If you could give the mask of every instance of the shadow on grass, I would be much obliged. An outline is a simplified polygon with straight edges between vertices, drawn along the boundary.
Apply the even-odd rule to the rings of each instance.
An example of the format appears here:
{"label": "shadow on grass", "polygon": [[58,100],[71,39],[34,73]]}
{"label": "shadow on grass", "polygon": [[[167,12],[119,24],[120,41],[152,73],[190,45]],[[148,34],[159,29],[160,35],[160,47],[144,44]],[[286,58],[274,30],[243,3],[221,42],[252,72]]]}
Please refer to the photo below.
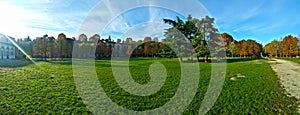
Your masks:
{"label": "shadow on grass", "polygon": [[232,63],[246,61],[250,61],[259,59],[263,59],[261,58],[229,58],[228,60],[227,58],[227,63]]}
{"label": "shadow on grass", "polygon": [[59,65],[72,65],[72,61],[70,60],[66,61],[46,61],[49,63]]}
{"label": "shadow on grass", "polygon": [[5,68],[15,68],[22,67],[33,64],[34,63],[29,60],[21,59],[8,59],[6,60],[0,60],[0,67]]}
{"label": "shadow on grass", "polygon": [[[178,58],[132,58],[132,57],[128,60],[131,61],[139,61],[154,60],[152,61],[158,60],[177,61],[179,61]],[[52,64],[65,65],[72,65],[72,58],[65,60],[45,60],[42,62],[47,62]],[[237,62],[250,61],[260,59],[264,59],[262,58],[227,58],[226,61],[228,63],[233,63]],[[214,59],[208,59],[207,62],[204,62],[204,60],[196,61],[198,60],[184,60],[181,62],[186,63],[212,63],[212,60]],[[96,66],[112,67],[110,63],[97,63]],[[106,59],[96,59],[93,61],[109,61],[112,59],[108,58],[104,58]],[[116,60],[125,61],[128,59],[122,58],[116,58]],[[0,63],[0,67],[4,67],[1,65]],[[17,67],[19,66],[17,63]],[[15,65],[11,66],[14,67],[14,66]],[[28,63],[31,64],[33,63]],[[79,60],[81,60],[80,58]],[[84,60],[83,58],[82,60]],[[22,65],[21,63],[20,65]]]}

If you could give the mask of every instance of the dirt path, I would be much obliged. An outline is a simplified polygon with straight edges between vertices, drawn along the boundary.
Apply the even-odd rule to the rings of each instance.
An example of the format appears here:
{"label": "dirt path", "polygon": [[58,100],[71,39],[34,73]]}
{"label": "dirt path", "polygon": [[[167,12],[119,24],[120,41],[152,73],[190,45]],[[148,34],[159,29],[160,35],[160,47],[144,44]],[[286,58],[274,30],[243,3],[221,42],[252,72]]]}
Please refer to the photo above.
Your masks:
{"label": "dirt path", "polygon": [[[296,99],[300,99],[300,64],[293,62],[280,59],[274,59],[270,61],[269,62],[272,68],[277,74],[280,79],[280,81],[286,91],[291,95],[288,96],[292,96],[298,98]],[[300,112],[300,109],[298,109],[298,112]]]}

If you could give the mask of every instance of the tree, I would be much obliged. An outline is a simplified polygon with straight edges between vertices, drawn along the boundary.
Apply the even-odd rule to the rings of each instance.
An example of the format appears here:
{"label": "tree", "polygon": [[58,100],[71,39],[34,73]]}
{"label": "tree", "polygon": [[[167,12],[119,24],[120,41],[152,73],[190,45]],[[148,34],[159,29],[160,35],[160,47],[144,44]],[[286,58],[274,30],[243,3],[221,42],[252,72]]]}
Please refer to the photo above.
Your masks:
{"label": "tree", "polygon": [[175,58],[176,57],[176,53],[169,47],[167,46],[169,45],[163,44],[162,43],[162,47],[159,49],[159,53],[161,57],[166,58]]}
{"label": "tree", "polygon": [[98,41],[96,51],[98,55],[95,57],[98,59],[100,59],[105,56],[106,48],[107,47],[105,43],[104,44],[104,39]]}
{"label": "tree", "polygon": [[47,53],[49,53],[47,57],[54,58],[55,52],[55,39],[52,35],[51,37],[48,37],[48,41],[47,45],[49,52]]}
{"label": "tree", "polygon": [[[172,27],[168,29],[166,29],[165,35],[166,39],[164,41],[170,46],[180,59],[182,61],[183,61],[183,57],[187,57],[191,56],[186,52],[192,52],[190,51],[186,51],[187,49],[188,42],[186,39],[190,40],[194,38],[192,37],[198,36],[198,34],[196,34],[197,29],[193,23],[191,22],[192,20],[191,16],[189,16],[187,21],[185,23],[183,20],[178,17],[177,16],[177,20],[165,19],[163,19],[165,23],[170,24]],[[168,53],[165,53],[165,54],[169,54]],[[169,53],[170,54],[172,54],[173,53]]]}
{"label": "tree", "polygon": [[144,43],[152,41],[152,38],[150,37],[145,37],[143,41]]}
{"label": "tree", "polygon": [[133,41],[132,38],[128,37],[128,39],[127,37],[125,43],[131,43]]}
{"label": "tree", "polygon": [[34,53],[36,57],[39,57],[45,60],[46,60],[46,58],[52,57],[54,53],[54,44],[55,38],[53,37],[48,37],[47,33],[46,35],[45,35],[42,37],[37,37],[37,42],[34,48]]}
{"label": "tree", "polygon": [[282,49],[282,47],[280,47],[281,41],[273,40],[272,42],[265,45],[264,49],[264,53],[266,54],[270,57],[279,57],[277,56],[281,57],[283,55],[280,55],[281,53],[280,49]]}
{"label": "tree", "polygon": [[86,42],[87,40],[87,36],[84,34],[80,34],[78,38],[78,40],[82,42]]}
{"label": "tree", "polygon": [[66,47],[65,49],[66,43],[66,39],[65,41],[66,37],[65,34],[61,33],[60,33],[57,38],[55,45],[56,44],[57,51],[56,49],[57,53],[56,51],[56,57],[60,58],[64,57],[65,51]]}
{"label": "tree", "polygon": [[133,45],[129,44],[126,51],[126,55],[130,56],[132,53],[132,46]]}
{"label": "tree", "polygon": [[[209,50],[215,52],[213,53],[218,54],[219,52],[217,51],[222,51],[222,48],[219,48],[219,45],[215,43],[220,42],[219,34],[218,33],[218,28],[217,30],[214,26],[214,18],[208,17],[210,16],[205,16],[205,18],[203,18],[200,20],[195,19],[194,22],[200,33],[202,37],[202,39],[206,41],[206,44],[203,44],[207,47],[209,46],[210,48]],[[204,53],[205,61],[206,63],[208,59],[208,55],[210,55],[210,52],[208,51],[203,51]],[[209,49],[207,48],[202,49],[204,50],[208,50]],[[204,47],[206,47],[205,46],[201,46]]]}
{"label": "tree", "polygon": [[192,44],[196,51],[198,60],[200,56],[204,56],[204,60],[206,63],[208,59],[208,55],[210,55],[209,47],[213,48],[212,51],[216,51],[219,49],[215,46],[217,46],[216,41],[220,40],[218,36],[219,36],[218,31],[214,26],[214,18],[211,18],[208,16],[200,20],[196,18],[192,18],[190,14],[187,18],[187,22],[186,20],[185,22],[178,17],[177,16],[177,20],[165,19],[164,18],[164,22],[169,24],[174,27],[167,29],[166,35],[165,33],[166,39],[163,41],[173,42],[172,46],[175,46],[171,48],[175,50],[175,51],[178,56],[182,61],[182,57],[185,56],[193,57],[193,55],[184,52],[192,52],[186,50],[190,50],[186,48],[187,43],[184,38],[187,38],[190,42],[191,40]]}
{"label": "tree", "polygon": [[65,34],[64,33],[60,33],[60,35],[59,33],[57,39],[55,43],[56,47],[56,56],[54,57],[63,58],[71,58],[72,56],[72,52],[73,46],[75,39],[73,38],[74,39],[70,38],[67,38]]}
{"label": "tree", "polygon": [[101,38],[99,34],[95,34],[89,38],[89,41],[95,43],[99,42],[97,41],[100,40],[100,38]]}
{"label": "tree", "polygon": [[247,44],[245,40],[241,40],[238,42],[238,46],[240,50],[239,49],[239,53],[240,57],[246,57],[247,53]]}
{"label": "tree", "polygon": [[246,41],[247,48],[247,52],[248,56],[255,57],[261,56],[260,55],[262,47],[262,45],[258,43],[254,40],[249,39],[249,40]]}
{"label": "tree", "polygon": [[142,49],[144,49],[144,53],[147,58],[150,54],[151,52],[150,46],[150,42],[144,42],[146,43],[142,43],[144,44],[144,48]]}
{"label": "tree", "polygon": [[143,44],[144,48],[143,46],[144,53],[145,55],[143,56],[149,57],[153,55],[153,51],[152,51],[154,46],[151,41],[152,41],[152,38],[150,37],[145,37],[143,40]]}
{"label": "tree", "polygon": [[121,39],[117,39],[117,42],[116,43],[120,44],[121,43]]}
{"label": "tree", "polygon": [[153,56],[156,56],[154,57],[158,56],[159,52],[159,48],[160,44],[159,42],[155,42],[151,44],[155,45],[153,47]]}
{"label": "tree", "polygon": [[299,51],[298,52],[298,47],[297,45],[299,44],[297,44],[299,40],[295,37],[291,35],[286,36],[284,37],[282,42],[283,44],[283,52],[286,57],[290,57],[298,55]]}
{"label": "tree", "polygon": [[229,47],[232,47],[230,46],[235,44],[232,44],[233,40],[234,40],[232,36],[230,34],[226,33],[222,33],[221,35],[220,33],[220,37],[223,42],[224,40],[224,43],[226,51],[227,56],[230,56],[230,54],[233,58],[233,50]]}
{"label": "tree", "polygon": [[155,38],[153,38],[154,43],[155,42],[159,42],[159,40],[156,36]]}
{"label": "tree", "polygon": [[[33,40],[28,36],[28,37],[23,39],[22,41],[22,39],[18,39],[16,43],[27,53],[29,57],[33,56],[34,54],[34,47],[35,45]],[[27,56],[23,54],[20,50],[16,48],[16,58],[28,58]]]}

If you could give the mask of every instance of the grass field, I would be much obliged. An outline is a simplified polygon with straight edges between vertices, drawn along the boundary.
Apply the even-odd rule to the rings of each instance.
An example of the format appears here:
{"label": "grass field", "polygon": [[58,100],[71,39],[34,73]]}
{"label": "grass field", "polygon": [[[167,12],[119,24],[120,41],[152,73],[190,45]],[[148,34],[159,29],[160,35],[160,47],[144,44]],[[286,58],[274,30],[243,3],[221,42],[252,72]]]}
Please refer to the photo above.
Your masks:
{"label": "grass field", "polygon": [[[43,114],[47,113],[58,114],[88,114],[91,112],[86,107],[78,93],[74,81],[71,61],[51,62],[40,62],[36,65],[32,64],[16,68],[6,67],[0,68],[0,113],[5,114]],[[252,59],[229,59],[227,65],[226,76],[224,86],[220,96],[215,104],[208,114],[255,114],[259,113],[270,114],[296,114],[298,105],[295,98],[286,97],[284,90],[280,86],[278,79],[266,61],[261,59],[256,60]],[[132,77],[137,83],[144,84],[148,83],[151,79],[148,73],[149,67],[152,63],[159,61],[164,65],[168,72],[166,82],[158,92],[149,96],[137,96],[129,93],[119,87],[112,75],[111,64],[110,60],[97,60],[95,64],[98,77],[101,85],[108,96],[113,101],[124,108],[128,109],[141,111],[154,109],[162,106],[174,96],[179,85],[180,75],[180,62],[176,59],[158,59],[154,60],[148,59],[132,59],[129,64]],[[208,85],[210,78],[211,64],[201,63],[200,66],[201,74],[197,92],[191,103],[184,112],[183,114],[197,114]],[[113,113],[108,110],[107,113]]]}

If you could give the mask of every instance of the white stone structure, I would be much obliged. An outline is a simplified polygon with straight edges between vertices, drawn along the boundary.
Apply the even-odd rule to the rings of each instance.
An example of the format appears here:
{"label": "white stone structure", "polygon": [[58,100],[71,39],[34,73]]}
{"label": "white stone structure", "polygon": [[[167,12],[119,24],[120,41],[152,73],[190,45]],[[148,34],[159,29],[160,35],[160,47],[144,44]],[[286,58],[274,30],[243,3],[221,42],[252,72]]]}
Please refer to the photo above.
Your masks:
{"label": "white stone structure", "polygon": [[[11,42],[5,35],[1,34],[0,35],[0,60],[7,59],[15,59],[15,47]],[[12,39],[13,41],[13,38],[9,38]]]}

